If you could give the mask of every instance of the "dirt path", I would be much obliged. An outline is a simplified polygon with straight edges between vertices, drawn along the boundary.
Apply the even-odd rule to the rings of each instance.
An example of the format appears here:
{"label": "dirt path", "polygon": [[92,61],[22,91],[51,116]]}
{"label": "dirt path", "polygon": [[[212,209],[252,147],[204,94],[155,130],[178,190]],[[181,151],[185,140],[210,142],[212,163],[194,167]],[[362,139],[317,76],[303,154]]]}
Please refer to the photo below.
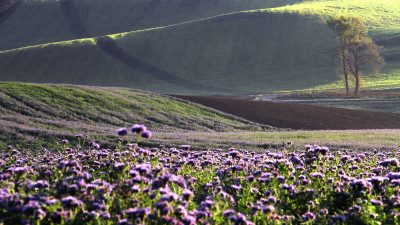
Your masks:
{"label": "dirt path", "polygon": [[400,114],[355,110],[318,106],[261,101],[254,101],[243,98],[231,97],[210,97],[188,96],[173,96],[197,103],[255,122],[262,124],[280,128],[285,128],[309,130],[332,130],[355,129],[400,129]]}

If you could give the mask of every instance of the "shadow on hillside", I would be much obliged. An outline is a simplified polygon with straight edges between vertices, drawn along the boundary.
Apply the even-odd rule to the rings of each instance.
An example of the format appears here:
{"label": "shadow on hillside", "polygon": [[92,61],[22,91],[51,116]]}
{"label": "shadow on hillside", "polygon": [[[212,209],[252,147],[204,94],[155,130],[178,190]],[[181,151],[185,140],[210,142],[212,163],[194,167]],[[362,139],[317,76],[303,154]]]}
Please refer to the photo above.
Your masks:
{"label": "shadow on hillside", "polygon": [[[103,36],[94,38],[97,46],[105,53],[120,62],[135,70],[145,73],[156,79],[189,89],[206,91],[235,92],[235,91],[226,89],[211,87],[196,83],[176,76],[166,71],[149,64],[136,57],[132,56],[117,45],[114,40],[107,36]],[[81,20],[77,9],[73,1],[75,0],[61,0],[60,3],[61,10],[65,21],[70,31],[78,38],[89,38],[93,36],[90,33],[86,28],[84,24]]]}
{"label": "shadow on hillside", "polygon": [[107,36],[100,37],[96,37],[95,40],[98,47],[104,52],[115,59],[123,63],[128,66],[132,69],[148,74],[157,79],[180,86],[196,90],[217,91],[227,91],[232,92],[232,90],[221,89],[205,86],[176,76],[166,71],[144,62],[142,60],[131,55],[126,52],[116,44],[114,40]]}
{"label": "shadow on hillside", "polygon": [[13,14],[13,13],[23,0],[8,0],[4,1],[0,1],[0,24],[4,21],[11,15]]}

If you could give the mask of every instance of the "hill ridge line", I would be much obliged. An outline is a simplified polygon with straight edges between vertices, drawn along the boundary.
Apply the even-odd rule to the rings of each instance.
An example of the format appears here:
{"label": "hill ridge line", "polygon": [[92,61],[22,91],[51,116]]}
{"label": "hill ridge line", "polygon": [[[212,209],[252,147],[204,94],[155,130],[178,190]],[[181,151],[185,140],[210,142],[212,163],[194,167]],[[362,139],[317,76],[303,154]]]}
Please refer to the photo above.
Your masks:
{"label": "hill ridge line", "polygon": [[[235,92],[234,90],[230,90],[221,88],[210,87],[178,77],[165,70],[159,68],[155,66],[145,62],[139,58],[133,56],[118,46],[113,39],[106,35],[107,36],[100,36],[94,38],[96,45],[103,52],[116,60],[124,64],[133,70],[137,70],[147,74],[156,79],[169,83],[182,86],[188,86],[195,90],[222,91]],[[86,38],[93,37],[84,25],[78,14],[77,9],[74,4],[74,0],[62,0],[60,3],[61,11],[70,31],[79,38]]]}
{"label": "hill ridge line", "polygon": [[[222,18],[227,16],[244,14],[253,15],[255,15],[254,14],[253,10],[247,10],[243,11],[235,12],[232,13],[222,14],[215,16],[202,18],[200,19],[194,20],[163,26],[144,29],[124,32],[119,33],[96,36],[84,37],[80,38],[61,41],[51,42],[40,44],[22,47],[0,51],[0,53],[16,51],[40,47],[48,45],[55,45],[69,42],[74,41],[94,39],[100,37],[108,36],[113,39],[117,36],[123,36],[127,34],[134,33],[144,32],[148,31],[159,30],[178,26],[204,21],[213,19]],[[277,14],[277,12],[264,11],[260,11],[256,10],[255,12],[265,15],[266,13]],[[266,9],[270,9],[272,8],[268,8]],[[264,9],[259,9],[262,10]]]}

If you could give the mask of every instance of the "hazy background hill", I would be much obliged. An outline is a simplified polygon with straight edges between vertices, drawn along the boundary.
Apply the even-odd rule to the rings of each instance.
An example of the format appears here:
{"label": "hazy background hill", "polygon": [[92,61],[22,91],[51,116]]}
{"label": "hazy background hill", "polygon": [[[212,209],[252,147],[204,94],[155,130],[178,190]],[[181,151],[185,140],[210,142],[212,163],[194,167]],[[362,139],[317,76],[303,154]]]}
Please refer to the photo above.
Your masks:
{"label": "hazy background hill", "polygon": [[231,0],[217,1],[202,0],[162,1],[110,1],[106,0],[88,1],[31,1],[25,0],[0,24],[2,49],[12,49],[0,52],[0,81],[20,81],[130,87],[162,93],[201,95],[220,94],[250,94],[267,92],[312,89],[341,88],[340,79],[335,73],[334,56],[335,39],[333,34],[322,21],[330,15],[343,14],[362,16],[368,23],[371,36],[380,44],[385,46],[385,55],[387,63],[378,76],[366,79],[364,86],[377,89],[398,87],[400,83],[400,27],[400,4],[394,0],[383,0],[378,2],[370,0],[292,1]]}

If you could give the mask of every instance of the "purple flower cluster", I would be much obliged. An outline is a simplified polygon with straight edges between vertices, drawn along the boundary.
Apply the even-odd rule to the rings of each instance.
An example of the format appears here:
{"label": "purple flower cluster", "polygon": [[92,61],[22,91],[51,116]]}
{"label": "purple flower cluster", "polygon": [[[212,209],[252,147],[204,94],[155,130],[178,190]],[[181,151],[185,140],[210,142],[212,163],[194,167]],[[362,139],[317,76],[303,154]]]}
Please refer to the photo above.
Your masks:
{"label": "purple flower cluster", "polygon": [[[152,132],[146,129],[148,128],[144,125],[143,125],[136,124],[132,126],[130,130],[131,130],[131,132],[135,134],[139,137],[139,136],[143,138],[147,139],[151,138],[152,134]],[[117,130],[117,134],[120,136],[124,137],[128,135],[129,132],[127,128],[124,127]]]}
{"label": "purple flower cluster", "polygon": [[[5,224],[16,223],[35,223],[40,222],[45,224],[104,223],[108,221],[112,224],[216,224],[222,222],[230,224],[287,223],[307,223],[326,224],[340,223],[369,224],[368,218],[388,223],[396,221],[399,216],[400,200],[400,169],[397,160],[399,153],[380,151],[362,153],[350,150],[330,151],[327,147],[307,146],[305,150],[295,150],[289,153],[283,153],[278,150],[270,150],[260,153],[234,149],[224,151],[220,149],[199,151],[190,150],[190,146],[150,148],[133,147],[127,145],[125,149],[101,149],[100,146],[89,150],[77,149],[67,149],[63,152],[43,150],[37,154],[28,152],[11,154],[4,150],[0,154],[0,217]],[[141,134],[147,130],[141,129]]]}

